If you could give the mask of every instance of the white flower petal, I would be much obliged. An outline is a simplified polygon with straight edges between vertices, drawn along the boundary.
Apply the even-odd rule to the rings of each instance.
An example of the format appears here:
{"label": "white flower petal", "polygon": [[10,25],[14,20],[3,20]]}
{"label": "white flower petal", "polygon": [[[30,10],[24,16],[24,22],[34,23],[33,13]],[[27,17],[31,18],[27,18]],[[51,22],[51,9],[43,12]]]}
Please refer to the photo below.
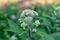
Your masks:
{"label": "white flower petal", "polygon": [[24,21],[22,24],[21,22],[21,27],[26,27],[27,25]]}
{"label": "white flower petal", "polygon": [[14,34],[9,40],[17,40],[17,38]]}
{"label": "white flower petal", "polygon": [[24,21],[25,19],[25,22],[32,22],[33,20],[33,18],[31,17],[25,17]]}
{"label": "white flower petal", "polygon": [[39,26],[40,24],[39,20],[36,20],[35,23],[36,26]]}

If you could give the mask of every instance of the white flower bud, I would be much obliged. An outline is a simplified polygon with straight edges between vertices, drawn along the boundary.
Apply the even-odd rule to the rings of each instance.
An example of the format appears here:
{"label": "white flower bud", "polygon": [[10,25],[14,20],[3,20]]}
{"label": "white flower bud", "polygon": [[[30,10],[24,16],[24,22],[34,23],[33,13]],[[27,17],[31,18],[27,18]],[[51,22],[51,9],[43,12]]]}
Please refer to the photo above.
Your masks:
{"label": "white flower bud", "polygon": [[31,31],[35,32],[38,30],[34,29]]}
{"label": "white flower bud", "polygon": [[18,21],[21,21],[21,19],[18,19]]}
{"label": "white flower bud", "polygon": [[11,19],[15,20],[16,18],[16,16],[15,15],[11,15]]}
{"label": "white flower bud", "polygon": [[56,12],[55,10],[54,12],[57,17],[60,13],[60,6],[58,6],[54,9],[58,11]]}
{"label": "white flower bud", "polygon": [[22,24],[21,22],[21,27],[25,28],[27,25],[24,21]]}
{"label": "white flower bud", "polygon": [[17,38],[14,34],[9,40],[17,40]]}
{"label": "white flower bud", "polygon": [[57,15],[57,14],[54,10],[54,14]]}
{"label": "white flower bud", "polygon": [[36,15],[34,16],[38,16],[38,13],[34,11],[33,13]]}
{"label": "white flower bud", "polygon": [[60,6],[58,6],[59,11],[60,10]]}
{"label": "white flower bud", "polygon": [[54,9],[59,10],[60,10],[60,6],[58,6]]}
{"label": "white flower bud", "polygon": [[22,13],[21,13],[19,21],[20,21],[21,25],[21,28],[22,26],[24,30],[26,27],[27,26],[37,25],[36,26],[40,25],[40,24],[39,20],[36,20],[34,24],[33,22],[33,18],[38,16],[38,13],[34,11],[29,9],[25,9],[25,11],[24,9]]}
{"label": "white flower bud", "polygon": [[39,26],[40,24],[39,20],[36,20],[35,23],[36,26]]}
{"label": "white flower bud", "polygon": [[25,15],[24,11],[23,11],[20,16],[21,17],[25,17]]}
{"label": "white flower bud", "polygon": [[24,19],[27,24],[31,23],[33,20],[33,18],[31,17],[25,17],[25,19]]}
{"label": "white flower bud", "polygon": [[20,23],[24,21],[21,17],[20,19],[17,20],[20,22]]}

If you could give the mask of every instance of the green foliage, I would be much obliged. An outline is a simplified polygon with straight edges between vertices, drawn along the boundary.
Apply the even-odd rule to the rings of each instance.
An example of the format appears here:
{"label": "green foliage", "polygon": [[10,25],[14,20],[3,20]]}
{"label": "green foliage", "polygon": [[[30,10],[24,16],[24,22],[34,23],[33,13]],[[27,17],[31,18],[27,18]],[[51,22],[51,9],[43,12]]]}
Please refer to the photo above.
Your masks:
{"label": "green foliage", "polygon": [[8,19],[9,29],[9,30],[18,34],[22,33],[23,31],[17,24],[12,21]]}
{"label": "green foliage", "polygon": [[[14,3],[13,4],[10,4],[3,8],[3,7],[0,7],[0,40],[60,40],[60,14],[59,14],[59,11],[60,10],[59,7],[53,4],[52,5],[41,5],[41,4],[35,5],[30,7],[30,9],[34,10],[34,12],[31,13],[31,15],[28,16],[29,19],[27,20],[27,18],[25,18],[25,14],[22,17],[24,17],[23,19],[21,17],[19,18],[20,14],[22,10],[20,9],[19,8],[18,5]],[[21,23],[25,22],[30,23],[31,25],[29,25],[29,28],[26,27],[25,29],[20,26],[23,26],[23,27],[27,25],[23,24],[21,25]],[[34,14],[33,13],[35,13],[36,14],[36,12],[38,13],[38,16],[34,16]],[[18,19],[21,19],[20,21]],[[38,23],[36,23],[36,20]],[[36,24],[39,26],[36,26]],[[35,12],[35,11],[37,11]],[[32,20],[32,19],[34,19]],[[32,22],[32,21],[34,21]],[[30,12],[30,11],[29,11]],[[28,12],[27,13],[28,13]],[[34,17],[33,16],[34,16]],[[25,19],[24,19],[25,18]],[[38,21],[37,20],[38,20]],[[28,22],[27,22],[28,21]],[[31,22],[31,23],[30,23]],[[40,22],[40,23],[39,22]],[[39,24],[38,23],[39,23]],[[40,25],[39,25],[40,24]],[[32,29],[32,30],[31,30]]]}
{"label": "green foliage", "polygon": [[56,33],[54,33],[49,36],[51,36],[56,40],[60,40],[60,33],[58,32]]}

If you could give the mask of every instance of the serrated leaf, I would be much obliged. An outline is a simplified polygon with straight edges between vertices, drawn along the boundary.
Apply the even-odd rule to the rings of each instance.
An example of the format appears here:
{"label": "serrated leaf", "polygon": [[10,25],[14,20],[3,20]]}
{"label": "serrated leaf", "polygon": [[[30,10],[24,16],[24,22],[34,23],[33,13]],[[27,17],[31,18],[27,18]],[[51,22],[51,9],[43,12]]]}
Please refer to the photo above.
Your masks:
{"label": "serrated leaf", "polygon": [[50,36],[54,38],[56,40],[60,40],[60,32],[57,32],[50,35]]}
{"label": "serrated leaf", "polygon": [[53,40],[55,39],[46,33],[42,31],[37,30],[36,34],[42,37],[41,38],[40,40]]}
{"label": "serrated leaf", "polygon": [[9,28],[11,31],[16,33],[19,34],[24,31],[16,24],[16,23],[11,20],[8,19]]}

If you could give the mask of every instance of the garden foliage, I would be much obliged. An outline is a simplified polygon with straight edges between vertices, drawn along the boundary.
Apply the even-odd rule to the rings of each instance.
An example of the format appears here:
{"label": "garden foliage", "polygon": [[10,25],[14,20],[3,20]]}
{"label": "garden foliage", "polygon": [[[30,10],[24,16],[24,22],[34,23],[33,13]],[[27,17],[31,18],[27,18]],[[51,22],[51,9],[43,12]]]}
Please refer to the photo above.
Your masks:
{"label": "garden foliage", "polygon": [[60,6],[58,5],[59,6],[55,5],[51,5],[53,4],[49,5],[39,5],[41,4],[38,5],[30,6],[29,9],[27,9],[23,10],[19,8],[17,4],[13,3],[15,4],[10,4],[3,8],[4,7],[0,7],[0,40],[60,40]]}

